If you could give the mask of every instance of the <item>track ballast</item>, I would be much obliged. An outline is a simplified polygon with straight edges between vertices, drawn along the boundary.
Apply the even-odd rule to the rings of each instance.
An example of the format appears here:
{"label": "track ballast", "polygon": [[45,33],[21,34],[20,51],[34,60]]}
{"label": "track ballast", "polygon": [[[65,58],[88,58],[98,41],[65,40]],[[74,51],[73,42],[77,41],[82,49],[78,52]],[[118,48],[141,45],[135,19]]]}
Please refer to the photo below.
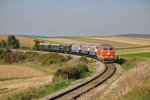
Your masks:
{"label": "track ballast", "polygon": [[81,96],[82,95],[93,89],[101,84],[111,77],[114,73],[116,69],[115,65],[113,64],[106,64],[106,68],[102,73],[90,80],[82,84],[67,91],[65,91],[56,95],[52,96],[46,99],[51,100],[74,100]]}

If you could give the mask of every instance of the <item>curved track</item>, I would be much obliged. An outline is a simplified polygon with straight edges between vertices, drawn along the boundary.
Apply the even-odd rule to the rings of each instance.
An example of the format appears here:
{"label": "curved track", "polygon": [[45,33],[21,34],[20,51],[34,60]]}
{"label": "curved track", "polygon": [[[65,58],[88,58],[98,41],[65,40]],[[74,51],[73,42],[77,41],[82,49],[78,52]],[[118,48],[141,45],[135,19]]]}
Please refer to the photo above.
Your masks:
{"label": "curved track", "polygon": [[116,69],[115,65],[113,64],[106,64],[106,68],[103,73],[102,73],[90,80],[78,86],[67,91],[65,91],[56,95],[52,96],[46,99],[51,100],[57,100],[55,99],[60,100],[69,100],[76,99],[85,93],[89,91],[98,86],[104,82],[113,75]]}
{"label": "curved track", "polygon": [[[115,65],[113,64],[106,64],[106,68],[101,72],[97,75],[91,79],[80,84],[75,86],[75,87],[69,89],[59,93],[51,96],[47,98],[43,99],[46,100],[44,99],[48,100],[46,99],[51,100],[57,100],[55,99],[60,100],[70,100],[74,99],[72,100],[76,99],[82,95],[93,89],[103,83],[108,79],[115,73],[116,69]],[[29,50],[18,50],[16,51],[26,52]],[[31,51],[34,52],[39,52],[37,51]],[[15,51],[17,50],[12,50]],[[41,100],[43,100],[42,98]]]}

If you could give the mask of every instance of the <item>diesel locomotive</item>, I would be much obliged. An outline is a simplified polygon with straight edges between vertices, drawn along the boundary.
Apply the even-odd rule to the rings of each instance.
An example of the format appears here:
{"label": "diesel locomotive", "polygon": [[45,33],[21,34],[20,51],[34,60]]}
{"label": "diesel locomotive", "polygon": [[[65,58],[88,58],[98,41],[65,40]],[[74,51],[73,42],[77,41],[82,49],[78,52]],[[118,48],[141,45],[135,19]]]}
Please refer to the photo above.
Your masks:
{"label": "diesel locomotive", "polygon": [[62,44],[46,43],[40,43],[39,46],[39,50],[42,51],[54,52],[63,53],[74,54],[79,55],[83,55],[93,57],[98,59],[104,62],[112,62],[114,61],[115,53],[114,49],[111,45],[107,44]]}

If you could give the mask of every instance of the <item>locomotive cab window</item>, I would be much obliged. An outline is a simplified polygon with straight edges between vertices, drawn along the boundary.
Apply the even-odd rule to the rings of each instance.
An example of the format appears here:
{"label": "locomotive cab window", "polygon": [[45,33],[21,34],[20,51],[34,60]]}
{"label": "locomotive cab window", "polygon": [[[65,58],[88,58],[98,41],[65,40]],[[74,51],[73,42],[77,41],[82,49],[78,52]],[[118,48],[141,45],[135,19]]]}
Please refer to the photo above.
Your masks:
{"label": "locomotive cab window", "polygon": [[104,47],[104,50],[108,50],[108,48]]}
{"label": "locomotive cab window", "polygon": [[109,48],[109,50],[113,50],[113,48]]}

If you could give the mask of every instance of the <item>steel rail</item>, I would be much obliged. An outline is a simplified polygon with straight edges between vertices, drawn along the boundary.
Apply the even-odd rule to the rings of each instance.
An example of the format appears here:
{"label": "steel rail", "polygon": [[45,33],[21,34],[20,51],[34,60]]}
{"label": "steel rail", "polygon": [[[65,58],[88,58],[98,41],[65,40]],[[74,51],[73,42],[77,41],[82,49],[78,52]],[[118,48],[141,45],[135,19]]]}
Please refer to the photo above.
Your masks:
{"label": "steel rail", "polygon": [[[82,84],[79,84],[72,88],[69,88],[69,89],[55,95],[53,95],[45,99],[52,100],[74,100],[81,96],[82,95],[93,89],[103,83],[108,79],[115,73],[116,69],[115,65],[113,64],[106,64],[106,68],[101,72],[97,75],[90,79],[86,81],[81,83]],[[17,50],[11,49],[13,51],[17,51],[26,52],[29,50]],[[30,51],[33,52],[37,52],[41,53],[42,52],[36,51]],[[44,53],[43,51],[42,53]]]}
{"label": "steel rail", "polygon": [[52,96],[46,99],[50,100],[73,100],[77,99],[77,98],[93,89],[103,83],[112,76],[115,72],[116,68],[114,64],[106,64],[106,70],[103,70],[105,71],[92,79],[80,85],[68,90],[69,91],[65,91],[56,95],[55,95]]}

